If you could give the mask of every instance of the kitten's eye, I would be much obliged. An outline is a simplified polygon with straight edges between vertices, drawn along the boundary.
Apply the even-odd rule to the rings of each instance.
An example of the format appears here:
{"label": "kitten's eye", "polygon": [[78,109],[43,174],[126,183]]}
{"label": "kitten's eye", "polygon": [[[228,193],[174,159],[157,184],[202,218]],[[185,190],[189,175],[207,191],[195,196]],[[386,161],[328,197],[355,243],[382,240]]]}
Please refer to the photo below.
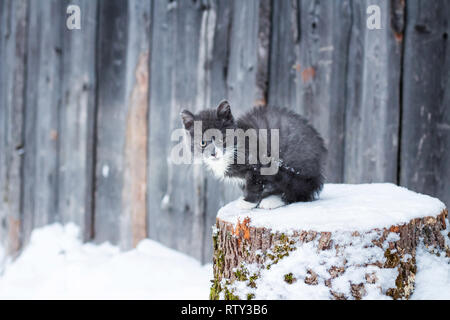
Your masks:
{"label": "kitten's eye", "polygon": [[200,143],[201,147],[206,147],[207,143],[206,141],[201,141]]}

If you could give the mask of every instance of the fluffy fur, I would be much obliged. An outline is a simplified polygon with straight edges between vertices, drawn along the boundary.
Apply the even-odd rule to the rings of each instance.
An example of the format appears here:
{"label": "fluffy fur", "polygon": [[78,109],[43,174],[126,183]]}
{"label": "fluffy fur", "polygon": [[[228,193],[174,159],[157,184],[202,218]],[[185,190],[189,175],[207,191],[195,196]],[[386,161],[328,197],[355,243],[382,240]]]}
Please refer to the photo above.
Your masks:
{"label": "fluffy fur", "polygon": [[[217,177],[225,180],[238,181],[242,186],[245,201],[251,203],[246,207],[254,207],[259,204],[261,208],[271,208],[290,203],[301,201],[312,201],[321,190],[324,182],[323,171],[327,152],[323,140],[315,129],[301,116],[287,109],[272,107],[255,107],[238,119],[234,120],[229,103],[224,101],[215,109],[204,110],[195,115],[186,110],[181,113],[184,126],[191,135],[191,150],[197,149],[206,165]],[[237,164],[237,140],[231,145],[224,145],[224,149],[217,148],[214,139],[204,141],[194,138],[194,121],[201,121],[203,133],[208,129],[219,129],[225,138],[227,129],[279,129],[279,171],[273,175],[260,175],[260,169],[265,166],[258,162],[250,165],[248,161],[244,164]],[[248,160],[250,154],[246,153],[244,158]]]}

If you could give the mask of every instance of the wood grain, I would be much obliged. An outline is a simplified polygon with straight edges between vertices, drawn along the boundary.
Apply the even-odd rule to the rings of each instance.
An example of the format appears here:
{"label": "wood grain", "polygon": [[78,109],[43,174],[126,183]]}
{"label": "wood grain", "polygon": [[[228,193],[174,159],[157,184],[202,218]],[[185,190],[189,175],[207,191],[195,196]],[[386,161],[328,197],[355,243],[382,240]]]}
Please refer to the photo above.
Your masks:
{"label": "wood grain", "polygon": [[400,164],[400,184],[420,192],[440,197],[446,204],[450,204],[450,198],[448,173],[450,172],[449,150],[450,144],[450,127],[449,78],[450,62],[448,34],[449,30],[448,18],[450,13],[450,4],[446,1],[414,1],[407,4],[407,13],[408,21],[405,34],[405,51],[403,67],[403,86],[402,123]]}
{"label": "wood grain", "polygon": [[60,110],[59,155],[58,190],[58,209],[63,223],[74,222],[80,227],[80,232],[82,240],[90,240],[92,237],[94,177],[94,135],[96,108],[96,100],[97,68],[96,64],[97,26],[96,22],[98,11],[98,1],[79,0],[77,1],[65,1],[63,9],[70,4],[79,5],[81,12],[81,30],[70,30],[64,27],[62,54],[63,58],[62,85],[62,101]]}
{"label": "wood grain", "polygon": [[3,62],[0,68],[0,198],[0,246],[4,247],[7,254],[16,255],[22,244],[21,225],[22,221],[21,216],[22,204],[21,199],[23,178],[22,174],[24,139],[24,120],[26,77],[25,63],[27,54],[27,28],[28,22],[27,13],[28,3],[24,1],[8,2],[4,1],[0,3],[1,21],[0,58]]}
{"label": "wood grain", "polygon": [[23,222],[22,227],[25,241],[29,236],[33,228],[40,227],[53,222],[61,221],[61,216],[58,210],[58,200],[60,129],[60,112],[62,108],[62,86],[63,60],[62,56],[63,40],[63,31],[65,27],[65,9],[61,1],[44,0],[39,2],[29,1],[29,14],[27,68],[25,123],[23,183]]}

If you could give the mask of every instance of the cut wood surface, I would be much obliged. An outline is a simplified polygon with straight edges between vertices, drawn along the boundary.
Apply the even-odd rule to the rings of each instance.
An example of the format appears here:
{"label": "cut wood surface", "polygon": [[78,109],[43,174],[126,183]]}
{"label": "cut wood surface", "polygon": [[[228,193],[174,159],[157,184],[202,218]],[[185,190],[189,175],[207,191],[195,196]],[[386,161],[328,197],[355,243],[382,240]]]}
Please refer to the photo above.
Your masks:
{"label": "cut wood surface", "polygon": [[448,213],[443,203],[437,199],[410,191],[390,184],[368,184],[364,185],[326,185],[319,200],[308,203],[298,203],[269,211],[260,209],[244,210],[238,208],[239,199],[227,205],[219,211],[213,236],[214,244],[214,278],[210,299],[365,299],[377,299],[381,298],[408,299],[414,291],[414,284],[417,271],[416,256],[419,250],[433,254],[450,254],[449,228],[446,220]]}

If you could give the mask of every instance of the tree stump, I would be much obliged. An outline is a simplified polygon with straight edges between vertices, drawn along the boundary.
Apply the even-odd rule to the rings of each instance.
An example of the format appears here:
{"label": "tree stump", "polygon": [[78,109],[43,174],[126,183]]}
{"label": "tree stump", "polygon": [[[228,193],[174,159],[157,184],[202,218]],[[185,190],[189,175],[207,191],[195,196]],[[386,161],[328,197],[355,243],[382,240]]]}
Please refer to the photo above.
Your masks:
{"label": "tree stump", "polygon": [[450,255],[450,228],[446,225],[447,210],[442,202],[437,199],[410,191],[392,184],[372,184],[350,185],[326,184],[318,200],[307,203],[297,203],[271,210],[256,209],[250,210],[239,209],[239,200],[230,203],[219,210],[213,232],[214,254],[214,278],[210,295],[211,299],[376,299],[384,298],[408,299],[413,292],[416,272],[416,251],[426,250],[432,253]]}

